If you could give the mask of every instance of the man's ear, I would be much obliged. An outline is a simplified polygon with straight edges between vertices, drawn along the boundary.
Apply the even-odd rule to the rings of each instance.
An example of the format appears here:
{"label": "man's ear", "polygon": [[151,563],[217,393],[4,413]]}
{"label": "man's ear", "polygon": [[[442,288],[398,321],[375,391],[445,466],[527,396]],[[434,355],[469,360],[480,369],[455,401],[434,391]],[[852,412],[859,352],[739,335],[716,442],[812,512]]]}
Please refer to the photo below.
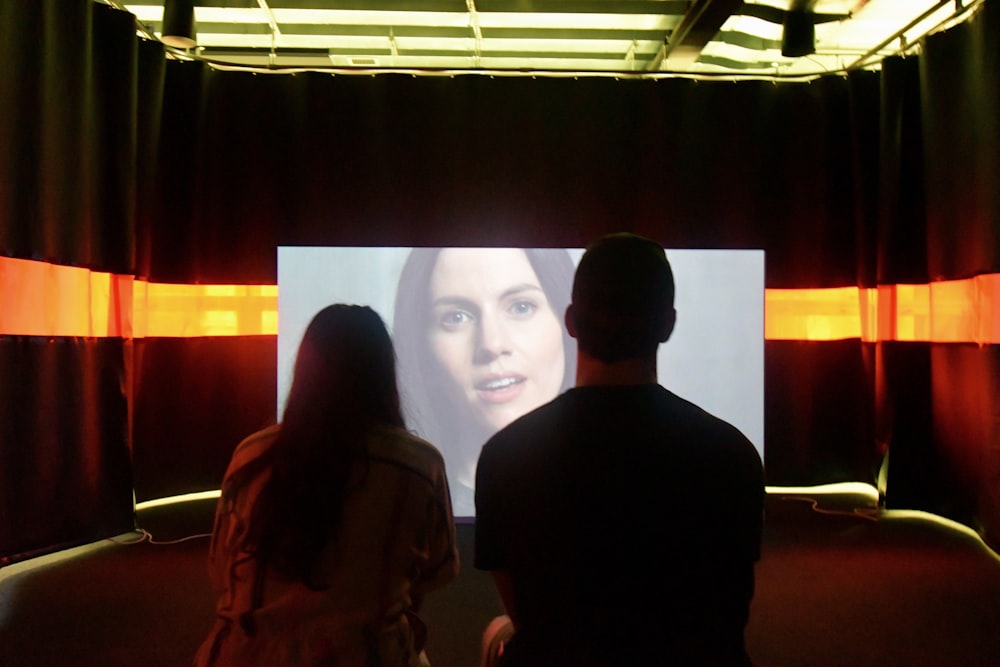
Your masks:
{"label": "man's ear", "polygon": [[667,341],[670,337],[674,329],[676,322],[676,309],[672,308],[665,319],[663,328],[660,333],[660,342],[662,343]]}
{"label": "man's ear", "polygon": [[567,306],[564,316],[564,322],[568,333],[570,337],[575,338],[577,337],[577,324],[575,312],[573,304],[572,303]]}

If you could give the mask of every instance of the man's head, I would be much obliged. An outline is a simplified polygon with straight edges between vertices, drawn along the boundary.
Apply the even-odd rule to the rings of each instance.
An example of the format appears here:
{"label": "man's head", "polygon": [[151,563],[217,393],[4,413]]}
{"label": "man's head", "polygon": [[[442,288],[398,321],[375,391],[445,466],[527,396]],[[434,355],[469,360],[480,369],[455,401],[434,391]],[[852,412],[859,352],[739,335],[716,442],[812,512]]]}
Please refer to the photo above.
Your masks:
{"label": "man's head", "polygon": [[672,333],[676,317],[674,306],[674,282],[671,267],[661,246],[643,237],[625,233],[619,233],[602,237],[588,247],[576,270],[572,294],[572,302],[566,312],[566,322],[569,333],[577,339],[580,350],[595,359],[608,363],[648,356],[655,353],[659,343],[666,341]]}

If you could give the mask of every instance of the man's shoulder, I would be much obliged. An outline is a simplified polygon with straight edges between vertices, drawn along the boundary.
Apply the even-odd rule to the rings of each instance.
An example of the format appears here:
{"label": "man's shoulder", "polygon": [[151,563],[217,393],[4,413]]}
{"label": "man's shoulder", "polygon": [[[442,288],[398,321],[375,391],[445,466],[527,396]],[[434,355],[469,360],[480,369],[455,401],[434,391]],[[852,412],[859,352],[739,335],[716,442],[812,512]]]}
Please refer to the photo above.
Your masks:
{"label": "man's shoulder", "polygon": [[636,385],[600,385],[573,387],[549,402],[520,417],[494,435],[491,441],[522,440],[525,436],[543,429],[562,428],[592,421],[627,421],[631,419],[654,418],[700,428],[739,432],[730,424],[706,411],[694,403],[680,397],[658,384]]}
{"label": "man's shoulder", "polygon": [[574,398],[576,389],[569,389],[552,400],[519,417],[490,437],[486,444],[487,447],[501,447],[523,442],[527,439],[532,439],[544,437],[543,433],[555,430],[562,430],[565,424],[571,423],[578,409]]}
{"label": "man's shoulder", "polygon": [[669,433],[679,438],[714,443],[716,447],[755,450],[748,438],[734,425],[658,384],[638,385],[602,385],[571,388],[553,400],[526,414],[495,434],[486,445],[493,448],[532,447],[532,442],[551,439],[556,434],[585,437],[590,433],[597,435],[611,429],[617,432],[628,431],[631,426],[656,439]]}
{"label": "man's shoulder", "polygon": [[703,408],[699,405],[679,396],[664,388],[664,394],[669,397],[668,401],[672,407],[671,413],[678,422],[688,423],[693,427],[700,428],[731,436],[740,439],[744,439],[743,434],[734,425]]}
{"label": "man's shoulder", "polygon": [[700,406],[671,392],[664,390],[670,397],[671,406],[670,417],[673,427],[678,434],[707,456],[730,457],[734,463],[741,461],[748,466],[757,466],[761,464],[759,453],[754,445],[741,430],[731,423],[711,413]]}

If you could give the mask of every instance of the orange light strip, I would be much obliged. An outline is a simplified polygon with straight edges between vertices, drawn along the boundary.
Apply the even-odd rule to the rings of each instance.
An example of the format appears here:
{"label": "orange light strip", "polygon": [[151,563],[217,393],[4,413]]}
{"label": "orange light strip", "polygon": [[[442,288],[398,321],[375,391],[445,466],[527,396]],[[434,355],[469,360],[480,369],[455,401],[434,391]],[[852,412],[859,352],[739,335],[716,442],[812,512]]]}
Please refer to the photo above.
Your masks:
{"label": "orange light strip", "polygon": [[185,337],[220,336],[276,335],[278,327],[278,287],[274,285],[196,285],[151,283],[136,280],[134,292],[135,337]]}
{"label": "orange light strip", "polygon": [[883,340],[989,344],[1000,343],[1000,274],[990,274],[962,280],[936,282],[925,285],[887,285],[876,288],[765,289],[765,339],[770,340],[832,340],[858,338],[869,342]]}
{"label": "orange light strip", "polygon": [[862,328],[861,305],[862,292],[867,298],[869,290],[860,290],[853,287],[823,289],[765,289],[765,340],[831,340],[868,337],[861,335],[871,333]]}
{"label": "orange light strip", "polygon": [[43,262],[0,257],[0,334],[43,336],[75,336],[130,337],[132,333],[130,317],[132,306],[132,278]]}
{"label": "orange light strip", "polygon": [[[0,334],[43,336],[118,337],[126,338],[276,335],[278,287],[274,285],[191,285],[152,283],[123,276],[41,262],[0,257]],[[889,285],[876,288],[765,289],[765,338],[769,340],[836,340],[858,338],[867,341],[892,340],[989,344],[1000,343],[1000,274],[990,274],[964,280],[935,282],[927,285]]]}
{"label": "orange light strip", "polygon": [[0,257],[0,335],[140,338],[145,337],[176,337],[273,335],[277,334],[277,285],[183,285],[152,283],[123,276],[42,262]]}

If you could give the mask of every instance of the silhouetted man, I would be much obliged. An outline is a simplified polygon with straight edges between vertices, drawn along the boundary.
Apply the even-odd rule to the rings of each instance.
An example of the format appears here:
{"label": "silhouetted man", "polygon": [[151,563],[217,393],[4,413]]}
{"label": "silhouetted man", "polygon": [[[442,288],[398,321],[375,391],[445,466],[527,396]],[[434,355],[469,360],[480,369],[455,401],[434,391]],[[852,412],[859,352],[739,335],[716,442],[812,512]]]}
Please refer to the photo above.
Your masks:
{"label": "silhouetted man", "polygon": [[500,660],[503,666],[681,666],[749,665],[743,638],[754,588],[754,564],[759,559],[764,493],[762,464],[754,447],[737,429],[657,384],[656,353],[659,344],[668,340],[675,323],[673,274],[662,247],[646,239],[625,233],[603,237],[589,247],[577,267],[571,304],[564,315],[567,329],[578,342],[577,386],[497,433],[483,448],[477,471],[475,566],[491,572],[515,631]]}

